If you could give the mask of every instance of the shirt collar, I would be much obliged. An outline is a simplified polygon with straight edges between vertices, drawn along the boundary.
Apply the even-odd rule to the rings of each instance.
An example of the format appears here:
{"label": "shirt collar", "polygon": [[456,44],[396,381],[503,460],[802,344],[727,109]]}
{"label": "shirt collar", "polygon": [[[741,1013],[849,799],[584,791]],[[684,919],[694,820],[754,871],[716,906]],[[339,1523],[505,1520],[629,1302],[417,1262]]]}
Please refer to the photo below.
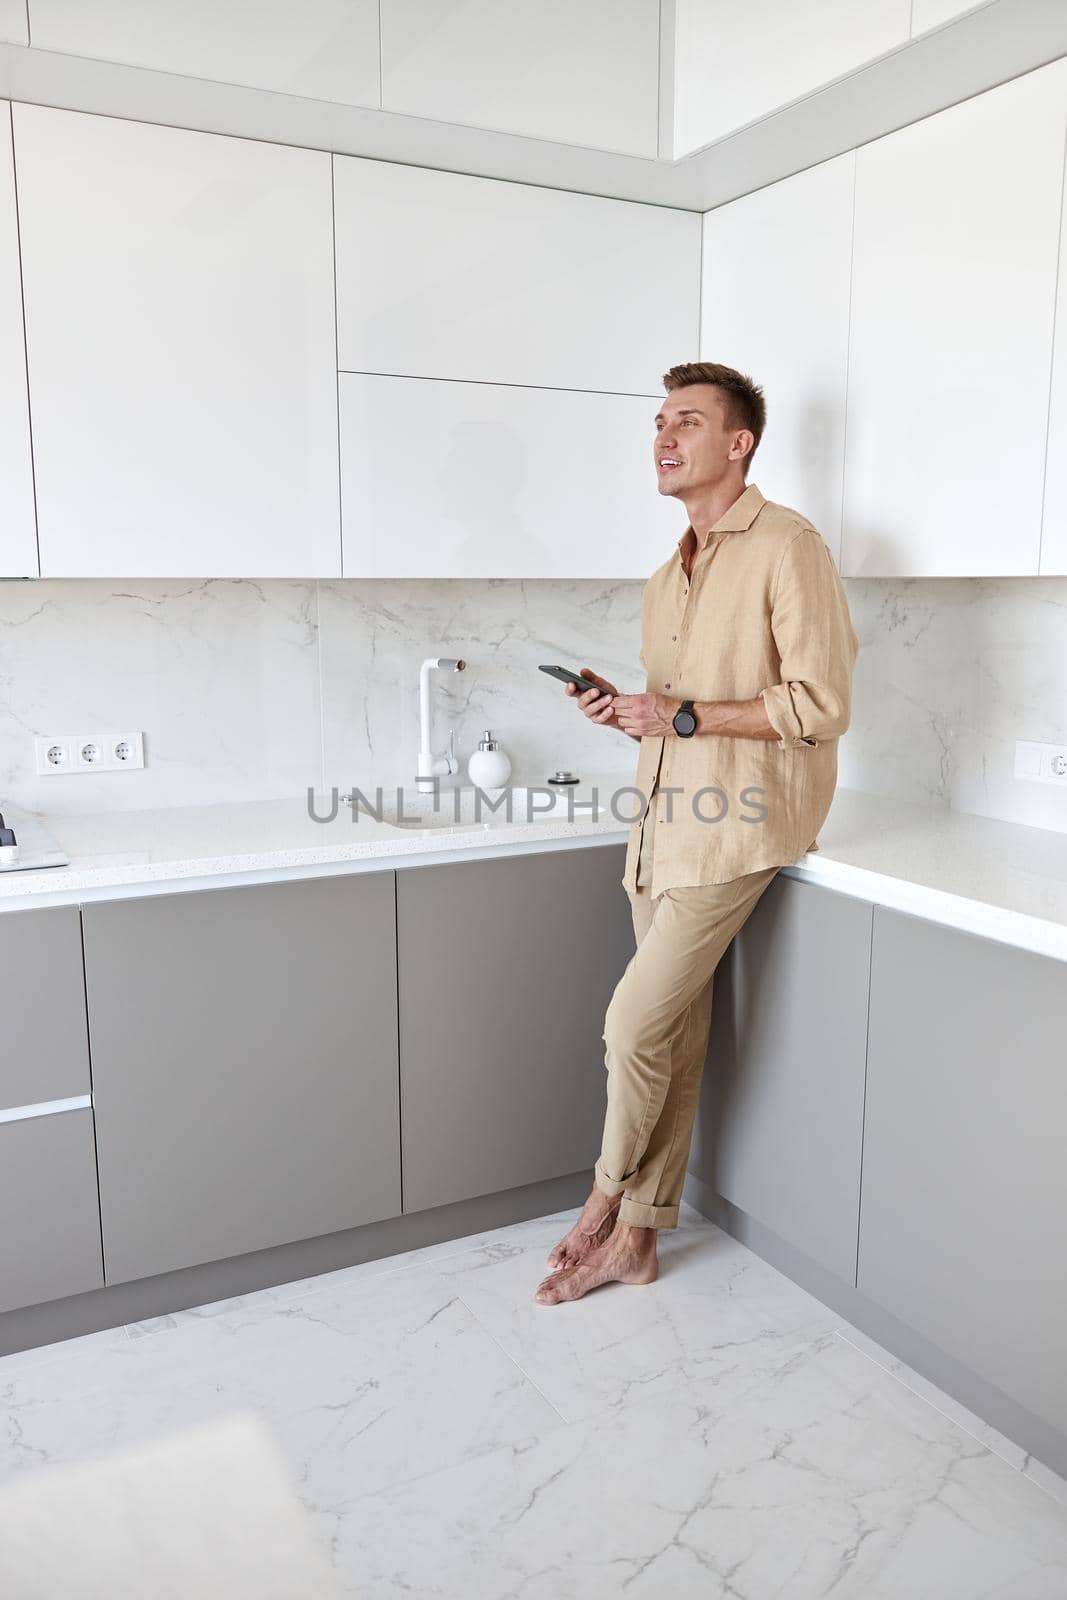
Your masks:
{"label": "shirt collar", "polygon": [[[746,486],[741,494],[709,530],[707,540],[721,533],[747,531],[766,502],[757,486],[753,483]],[[680,552],[687,541],[691,527],[690,523],[678,544]],[[698,548],[702,547],[698,539]]]}

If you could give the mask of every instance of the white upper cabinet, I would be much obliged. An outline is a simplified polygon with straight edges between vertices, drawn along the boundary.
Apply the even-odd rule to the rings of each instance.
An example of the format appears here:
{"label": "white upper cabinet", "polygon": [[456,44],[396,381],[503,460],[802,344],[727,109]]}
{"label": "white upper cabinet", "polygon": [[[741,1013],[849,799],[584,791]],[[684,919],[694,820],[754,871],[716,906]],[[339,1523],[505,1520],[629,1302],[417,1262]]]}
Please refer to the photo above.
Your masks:
{"label": "white upper cabinet", "polygon": [[1060,265],[1046,459],[1046,472],[1039,570],[1041,574],[1067,576],[1067,206],[1064,206],[1061,224]]}
{"label": "white upper cabinet", "polygon": [[323,153],[20,104],[14,117],[42,576],[336,576],[340,564],[330,157]]}
{"label": "white upper cabinet", "polygon": [[657,399],[409,378],[342,374],[340,381],[345,577],[548,578],[645,579],[668,555],[686,528],[685,508],[658,494],[653,455]]}
{"label": "white upper cabinet", "polygon": [[752,0],[740,10],[733,0],[676,0],[674,104],[674,158],[679,158],[785,106],[904,43],[909,39],[910,0]]}
{"label": "white upper cabinet", "polygon": [[28,41],[28,32],[26,0],[0,0],[0,42],[8,42],[26,45]]}
{"label": "white upper cabinet", "polygon": [[913,0],[912,15],[912,37],[917,36],[921,33],[954,19],[965,12],[975,9],[983,0]]}
{"label": "white upper cabinet", "polygon": [[801,511],[819,530],[837,558],[840,546],[848,344],[849,294],[855,155],[850,153],[707,213],[704,218],[701,359],[731,365],[751,375],[764,389],[769,422],[751,471],[766,496]]}
{"label": "white upper cabinet", "polygon": [[11,131],[11,109],[8,102],[0,100],[0,576],[36,576],[38,571],[19,254]]}
{"label": "white upper cabinet", "polygon": [[256,0],[253,6],[246,0],[91,0],[32,0],[32,40],[34,47],[92,57],[201,78],[346,103],[379,106],[378,0]]}
{"label": "white upper cabinet", "polygon": [[659,0],[472,0],[381,0],[382,91],[384,109],[532,137],[650,157],[658,155]]}
{"label": "white upper cabinet", "polygon": [[673,364],[695,359],[698,335],[700,217],[699,213],[339,155],[335,160],[339,346],[341,369],[644,394],[660,393],[662,373]]}
{"label": "white upper cabinet", "polygon": [[1037,573],[1067,108],[1067,62],[1058,62],[859,149],[857,159],[842,570],[855,576],[1024,574]]}

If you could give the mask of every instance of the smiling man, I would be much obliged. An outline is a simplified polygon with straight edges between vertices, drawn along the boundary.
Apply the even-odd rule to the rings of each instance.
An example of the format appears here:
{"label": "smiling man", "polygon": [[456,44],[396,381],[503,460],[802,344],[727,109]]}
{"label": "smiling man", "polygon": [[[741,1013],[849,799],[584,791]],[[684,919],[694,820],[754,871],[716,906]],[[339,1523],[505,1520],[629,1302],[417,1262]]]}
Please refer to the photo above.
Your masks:
{"label": "smiling man", "polygon": [[627,696],[586,666],[580,672],[600,687],[575,697],[588,719],[641,741],[636,783],[647,803],[631,827],[623,881],[631,902],[637,948],[616,989],[605,1018],[608,1107],[593,1187],[576,1225],[547,1258],[554,1270],[534,1294],[540,1305],[575,1299],[603,1282],[650,1283],[657,1277],[656,1231],[676,1227],[709,1035],[714,975],[722,956],[780,867],[814,850],[837,783],[837,742],[849,724],[852,676],[858,645],[841,580],[825,540],[800,513],[767,500],[746,476],[766,423],[763,393],[749,377],[723,365],[697,363],[674,367],[663,377],[666,397],[655,420],[654,460],[660,493],[680,500],[690,521],[676,549],[649,579],[643,595],[641,659],[648,673],[645,693]]}

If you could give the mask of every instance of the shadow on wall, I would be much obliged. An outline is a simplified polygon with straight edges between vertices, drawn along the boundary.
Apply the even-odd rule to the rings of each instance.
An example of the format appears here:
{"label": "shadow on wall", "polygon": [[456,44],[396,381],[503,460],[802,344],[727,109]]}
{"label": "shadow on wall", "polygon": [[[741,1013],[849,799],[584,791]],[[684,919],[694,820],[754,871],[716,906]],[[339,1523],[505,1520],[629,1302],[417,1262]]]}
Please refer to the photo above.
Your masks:
{"label": "shadow on wall", "polygon": [[501,569],[500,548],[522,549],[529,558],[524,570],[548,571],[551,565],[550,550],[541,536],[524,520],[516,502],[528,476],[528,453],[517,431],[499,421],[462,422],[450,428],[448,449],[441,466],[443,540],[455,569],[467,576],[490,575]]}

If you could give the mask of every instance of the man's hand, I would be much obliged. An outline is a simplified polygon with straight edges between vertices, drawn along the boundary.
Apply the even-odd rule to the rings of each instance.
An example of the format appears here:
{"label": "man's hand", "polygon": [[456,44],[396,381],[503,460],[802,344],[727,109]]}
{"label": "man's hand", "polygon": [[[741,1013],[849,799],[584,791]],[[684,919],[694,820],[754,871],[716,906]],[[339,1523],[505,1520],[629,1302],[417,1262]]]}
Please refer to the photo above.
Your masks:
{"label": "man's hand", "polygon": [[647,736],[660,736],[673,734],[673,719],[681,704],[680,700],[656,693],[645,693],[637,695],[616,695],[613,705],[618,727],[624,732],[637,739]]}
{"label": "man's hand", "polygon": [[598,685],[600,689],[580,691],[571,683],[565,684],[565,694],[577,700],[578,707],[589,720],[598,724],[615,728],[619,727],[615,712],[615,698],[618,694],[617,687],[588,667],[581,667],[580,675]]}

